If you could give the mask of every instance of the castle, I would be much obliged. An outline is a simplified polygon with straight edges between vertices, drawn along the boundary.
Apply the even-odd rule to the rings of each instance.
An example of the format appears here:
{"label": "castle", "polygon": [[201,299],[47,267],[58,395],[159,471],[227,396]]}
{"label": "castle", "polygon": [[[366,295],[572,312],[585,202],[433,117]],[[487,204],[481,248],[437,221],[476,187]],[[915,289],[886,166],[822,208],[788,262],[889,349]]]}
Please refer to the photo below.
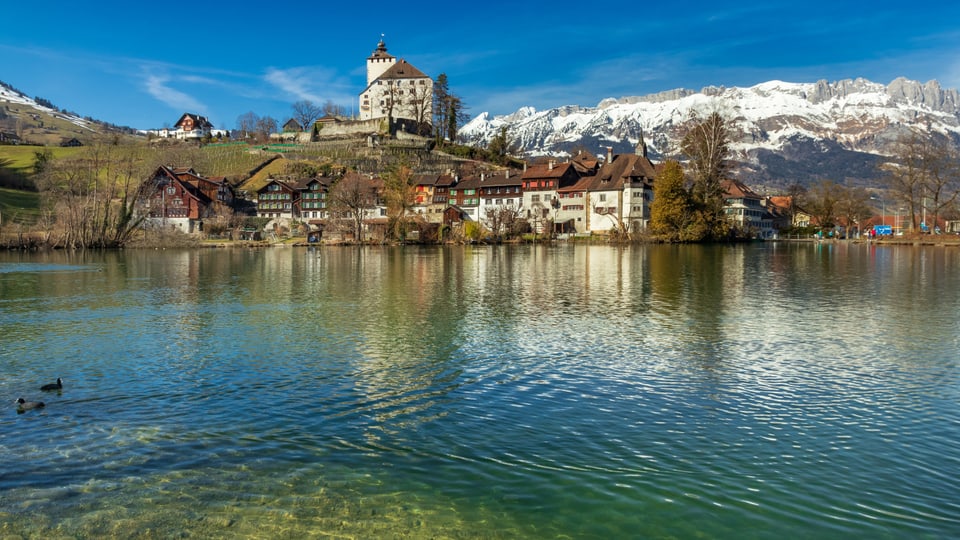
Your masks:
{"label": "castle", "polygon": [[387,118],[392,122],[398,120],[408,120],[420,127],[431,124],[433,111],[433,82],[431,78],[403,59],[398,59],[388,53],[382,37],[376,48],[366,60],[367,86],[359,95],[360,121]]}

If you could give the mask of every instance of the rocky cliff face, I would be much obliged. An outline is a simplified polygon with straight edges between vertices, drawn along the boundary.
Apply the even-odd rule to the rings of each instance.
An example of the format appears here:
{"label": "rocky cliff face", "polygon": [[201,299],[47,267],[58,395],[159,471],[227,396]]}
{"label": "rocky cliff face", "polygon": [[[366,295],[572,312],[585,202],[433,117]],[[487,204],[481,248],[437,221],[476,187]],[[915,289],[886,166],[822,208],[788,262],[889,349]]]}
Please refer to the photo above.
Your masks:
{"label": "rocky cliff face", "polygon": [[699,91],[678,89],[647,96],[603,100],[595,107],[568,106],[542,111],[524,107],[511,115],[492,117],[484,112],[471,121],[460,131],[470,144],[485,145],[505,125],[511,141],[529,156],[564,156],[577,147],[602,154],[609,145],[617,152],[633,151],[642,136],[654,158],[677,157],[679,142],[693,118],[717,111],[729,121],[740,179],[755,185],[779,186],[795,182],[808,183],[820,178],[867,184],[877,178],[876,166],[891,152],[898,137],[911,127],[960,142],[960,97],[955,89],[943,89],[935,80],[925,83],[899,78],[886,86],[863,79],[808,83],[767,82],[748,88],[707,87]]}

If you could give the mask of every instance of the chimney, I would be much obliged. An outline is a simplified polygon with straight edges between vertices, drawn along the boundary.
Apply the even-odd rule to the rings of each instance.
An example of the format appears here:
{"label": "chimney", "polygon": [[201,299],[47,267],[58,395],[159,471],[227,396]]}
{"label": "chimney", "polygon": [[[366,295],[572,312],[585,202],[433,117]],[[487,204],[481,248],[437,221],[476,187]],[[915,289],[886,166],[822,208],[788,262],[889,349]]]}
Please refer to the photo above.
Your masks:
{"label": "chimney", "polygon": [[613,147],[610,146],[606,147],[607,151],[607,155],[606,159],[607,163],[612,163],[613,159],[612,148]]}
{"label": "chimney", "polygon": [[483,172],[481,172],[480,176],[480,180],[482,183],[485,179],[485,173]]}
{"label": "chimney", "polygon": [[553,170],[554,166],[554,160],[549,160],[548,163],[548,170]]}
{"label": "chimney", "polygon": [[504,171],[505,179],[509,179],[510,175],[510,169],[508,168]]}

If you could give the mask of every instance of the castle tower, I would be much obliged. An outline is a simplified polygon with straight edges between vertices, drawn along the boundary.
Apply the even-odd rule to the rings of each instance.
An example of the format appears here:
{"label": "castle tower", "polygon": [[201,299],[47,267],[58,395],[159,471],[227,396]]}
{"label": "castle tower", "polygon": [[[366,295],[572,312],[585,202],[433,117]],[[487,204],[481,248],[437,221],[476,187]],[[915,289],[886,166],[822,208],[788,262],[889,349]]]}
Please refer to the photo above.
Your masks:
{"label": "castle tower", "polygon": [[396,62],[396,58],[387,53],[387,49],[383,40],[382,34],[381,39],[373,53],[367,59],[367,87],[379,77]]}

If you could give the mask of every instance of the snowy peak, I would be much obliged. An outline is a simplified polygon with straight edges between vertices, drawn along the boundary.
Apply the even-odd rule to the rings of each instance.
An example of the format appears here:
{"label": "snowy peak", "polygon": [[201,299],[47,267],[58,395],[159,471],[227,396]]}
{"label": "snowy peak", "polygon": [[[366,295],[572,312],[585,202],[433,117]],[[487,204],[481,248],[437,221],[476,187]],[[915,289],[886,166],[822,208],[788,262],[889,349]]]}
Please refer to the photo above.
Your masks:
{"label": "snowy peak", "polygon": [[[473,119],[459,132],[470,144],[485,145],[505,125],[510,141],[530,156],[567,155],[576,146],[593,151],[611,145],[617,151],[632,151],[642,136],[655,157],[677,156],[679,142],[692,119],[717,111],[729,121],[735,157],[742,165],[743,181],[768,184],[811,180],[822,177],[858,180],[875,173],[862,162],[875,161],[890,151],[891,145],[904,130],[913,125],[960,141],[960,98],[956,89],[944,89],[935,81],[924,83],[898,78],[886,86],[859,78],[833,82],[797,83],[770,81],[747,88],[706,87],[698,91],[677,89],[646,96],[602,100],[596,107],[566,106],[539,112],[527,106],[510,115],[493,117],[485,113]],[[808,154],[813,151],[844,155],[843,159],[812,160]],[[831,163],[832,170],[818,169],[814,163]],[[860,163],[852,168],[842,166],[845,159]]]}

